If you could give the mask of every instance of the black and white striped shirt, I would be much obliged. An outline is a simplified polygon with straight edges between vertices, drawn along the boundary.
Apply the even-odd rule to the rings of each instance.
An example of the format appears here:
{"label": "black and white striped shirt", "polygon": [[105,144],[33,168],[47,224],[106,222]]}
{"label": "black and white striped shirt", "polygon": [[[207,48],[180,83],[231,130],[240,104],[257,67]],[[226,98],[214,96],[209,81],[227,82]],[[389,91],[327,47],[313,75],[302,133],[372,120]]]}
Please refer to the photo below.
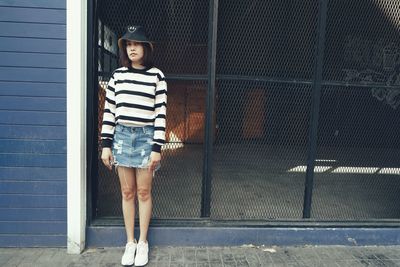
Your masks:
{"label": "black and white striped shirt", "polygon": [[150,68],[140,69],[121,67],[114,71],[108,83],[106,91],[102,130],[101,135],[103,147],[111,147],[116,124],[139,127],[150,125],[154,126],[154,133],[152,151],[161,152],[161,147],[165,142],[166,114],[167,96],[167,86],[164,74],[158,69],[154,67]]}

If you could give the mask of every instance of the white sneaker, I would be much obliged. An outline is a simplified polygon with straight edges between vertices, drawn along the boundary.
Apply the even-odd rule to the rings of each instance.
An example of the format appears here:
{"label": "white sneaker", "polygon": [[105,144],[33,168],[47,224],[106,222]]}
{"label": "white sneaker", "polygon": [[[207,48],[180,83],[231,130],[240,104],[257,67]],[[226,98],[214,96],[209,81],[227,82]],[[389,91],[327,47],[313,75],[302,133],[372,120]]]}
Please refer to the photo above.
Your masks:
{"label": "white sneaker", "polygon": [[148,242],[140,241],[139,242],[137,245],[137,250],[135,258],[135,266],[145,266],[148,262],[148,255],[149,249]]}
{"label": "white sneaker", "polygon": [[137,245],[135,240],[134,242],[129,242],[126,244],[125,251],[122,257],[121,262],[122,265],[127,266],[133,265],[135,257],[135,253]]}

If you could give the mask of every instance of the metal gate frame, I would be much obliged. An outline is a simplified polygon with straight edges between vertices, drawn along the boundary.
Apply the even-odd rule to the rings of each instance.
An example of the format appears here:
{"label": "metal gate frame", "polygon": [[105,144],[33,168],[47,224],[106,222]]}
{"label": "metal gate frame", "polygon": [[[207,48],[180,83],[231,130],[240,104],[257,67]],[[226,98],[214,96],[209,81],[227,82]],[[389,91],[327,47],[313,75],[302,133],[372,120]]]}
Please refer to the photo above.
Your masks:
{"label": "metal gate frame", "polygon": [[[205,147],[203,173],[202,201],[201,212],[202,217],[210,217],[211,191],[212,154],[213,140],[213,120],[215,97],[215,83],[216,79],[229,79],[223,75],[216,76],[216,57],[218,17],[218,0],[211,0],[209,14],[209,43],[208,60],[209,64],[208,69],[208,87],[205,138]],[[303,210],[303,219],[310,218],[312,198],[313,180],[315,162],[317,150],[317,134],[321,93],[324,51],[328,0],[320,0],[318,23],[318,33],[317,48],[315,56],[315,69],[312,87],[313,98],[312,101],[312,109],[308,139],[308,146],[307,167],[305,183],[305,188]]]}
{"label": "metal gate frame", "polygon": [[[328,0],[319,0],[317,34],[317,43],[314,58],[314,72],[312,82],[300,82],[312,85],[312,102],[308,138],[307,168],[306,170],[303,209],[303,219],[295,220],[251,221],[222,221],[210,220],[213,147],[213,140],[214,136],[213,129],[215,94],[215,84],[217,80],[239,79],[240,77],[229,75],[216,75],[216,61],[218,14],[218,0],[209,0],[208,43],[208,62],[207,79],[196,75],[183,77],[175,76],[168,77],[173,80],[208,80],[206,105],[205,133],[202,188],[201,215],[202,219],[190,220],[174,220],[170,219],[152,220],[152,225],[171,226],[203,226],[212,224],[214,226],[248,226],[311,227],[376,227],[400,227],[400,220],[394,219],[377,219],[353,221],[319,221],[310,219],[314,180],[314,170],[317,151],[317,136],[322,86],[327,85],[338,85],[323,81],[323,74],[325,41],[328,7]],[[92,96],[87,99],[87,108],[88,144],[87,151],[89,168],[87,170],[88,184],[87,189],[88,217],[88,225],[98,226],[115,225],[115,220],[95,219],[95,213],[97,174],[98,167],[97,162],[98,153],[97,148],[93,141],[97,139],[97,95],[95,87],[97,83],[97,65],[98,52],[95,48],[98,40],[97,29],[97,0],[88,0],[88,72],[88,95]],[[282,82],[294,83],[288,80]]]}

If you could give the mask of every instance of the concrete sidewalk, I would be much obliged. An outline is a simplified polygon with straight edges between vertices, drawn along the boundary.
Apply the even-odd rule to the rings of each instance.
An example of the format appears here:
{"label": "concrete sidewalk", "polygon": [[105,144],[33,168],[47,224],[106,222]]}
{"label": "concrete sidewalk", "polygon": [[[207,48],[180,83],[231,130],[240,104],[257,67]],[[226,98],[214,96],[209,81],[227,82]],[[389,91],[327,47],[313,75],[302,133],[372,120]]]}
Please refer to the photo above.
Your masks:
{"label": "concrete sidewalk", "polygon": [[[400,266],[400,246],[366,246],[362,247],[332,246],[270,247],[259,247],[247,245],[239,247],[151,247],[149,267],[218,267],[227,266],[231,267],[252,266],[329,266],[342,267],[349,266],[353,267],[362,266]],[[124,248],[102,248],[88,249],[80,255],[70,255],[66,253],[66,249],[58,248],[0,248],[0,266],[107,266],[120,266],[120,261]]]}

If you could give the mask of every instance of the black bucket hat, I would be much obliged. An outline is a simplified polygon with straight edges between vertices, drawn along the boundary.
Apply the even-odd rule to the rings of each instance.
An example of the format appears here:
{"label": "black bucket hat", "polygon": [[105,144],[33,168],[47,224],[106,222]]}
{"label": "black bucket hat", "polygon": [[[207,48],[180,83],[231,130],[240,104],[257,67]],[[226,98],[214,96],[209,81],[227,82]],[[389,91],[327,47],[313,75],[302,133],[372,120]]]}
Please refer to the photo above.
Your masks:
{"label": "black bucket hat", "polygon": [[128,26],[127,29],[126,33],[118,40],[118,45],[120,49],[123,49],[123,40],[127,40],[145,43],[148,43],[153,51],[153,44],[148,38],[145,30],[144,27],[140,26]]}

